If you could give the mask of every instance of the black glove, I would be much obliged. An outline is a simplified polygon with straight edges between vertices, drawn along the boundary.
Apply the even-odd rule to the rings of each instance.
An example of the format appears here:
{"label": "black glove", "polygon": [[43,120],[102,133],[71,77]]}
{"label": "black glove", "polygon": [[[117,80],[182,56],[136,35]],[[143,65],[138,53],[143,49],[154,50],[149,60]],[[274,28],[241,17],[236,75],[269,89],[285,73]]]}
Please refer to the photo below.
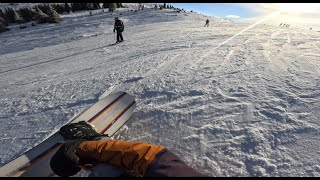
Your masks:
{"label": "black glove", "polygon": [[115,34],[115,29],[113,31]]}
{"label": "black glove", "polygon": [[91,140],[95,139],[100,138],[103,136],[108,136],[106,135],[101,135],[98,133],[96,131],[91,125],[84,121],[80,121],[80,122],[69,124],[66,125],[60,128],[59,133],[60,135],[64,137],[65,140],[73,140],[82,139]]}
{"label": "black glove", "polygon": [[83,162],[80,162],[80,158],[75,154],[75,149],[79,146],[81,142],[86,141],[84,140],[74,140],[66,143],[62,145],[59,149],[53,156],[50,161],[50,166],[54,173],[60,176],[72,176],[76,174],[81,170],[80,166]]}

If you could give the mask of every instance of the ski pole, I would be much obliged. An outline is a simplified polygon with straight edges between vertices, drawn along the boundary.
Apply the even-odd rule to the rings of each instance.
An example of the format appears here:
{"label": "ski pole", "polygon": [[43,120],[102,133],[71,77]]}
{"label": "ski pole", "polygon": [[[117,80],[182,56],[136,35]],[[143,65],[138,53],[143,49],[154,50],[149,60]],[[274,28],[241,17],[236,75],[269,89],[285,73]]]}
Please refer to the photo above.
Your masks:
{"label": "ski pole", "polygon": [[123,35],[125,36],[127,42],[128,41],[129,41],[127,37],[123,31]]}

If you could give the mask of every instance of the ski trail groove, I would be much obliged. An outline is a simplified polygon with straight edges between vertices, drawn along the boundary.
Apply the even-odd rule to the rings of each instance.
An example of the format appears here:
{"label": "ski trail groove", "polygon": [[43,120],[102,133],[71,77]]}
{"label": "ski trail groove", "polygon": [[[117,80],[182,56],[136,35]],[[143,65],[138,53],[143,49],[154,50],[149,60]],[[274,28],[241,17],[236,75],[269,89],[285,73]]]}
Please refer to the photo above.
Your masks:
{"label": "ski trail groove", "polygon": [[310,62],[313,66],[314,67],[315,67],[317,71],[317,74],[320,75],[320,70],[317,64],[313,63],[310,59],[311,58],[307,58],[309,57],[305,54],[302,55],[309,61],[309,64]]}
{"label": "ski trail groove", "polygon": [[314,44],[312,44],[312,45],[320,51],[320,48]]}
{"label": "ski trail groove", "polygon": [[[304,33],[300,33],[302,34],[306,37],[310,39],[314,39]],[[312,46],[313,46],[320,51],[320,48],[314,44],[312,42]]]}
{"label": "ski trail groove", "polygon": [[287,43],[291,43],[291,39],[288,31],[287,36]]}
{"label": "ski trail groove", "polygon": [[147,81],[145,80],[151,79],[154,81],[156,80],[159,75],[160,74],[164,73],[166,70],[170,69],[170,65],[172,65],[175,61],[175,59],[181,54],[177,54],[173,56],[168,60],[169,61],[165,60],[159,65],[150,70],[145,73],[139,78],[135,81],[129,81],[116,85],[112,86],[111,89],[106,90],[106,92],[102,94],[104,94],[104,96],[110,94],[111,92],[123,90],[121,91],[130,91],[133,87],[134,89],[135,84],[138,82],[142,83],[142,81]]}

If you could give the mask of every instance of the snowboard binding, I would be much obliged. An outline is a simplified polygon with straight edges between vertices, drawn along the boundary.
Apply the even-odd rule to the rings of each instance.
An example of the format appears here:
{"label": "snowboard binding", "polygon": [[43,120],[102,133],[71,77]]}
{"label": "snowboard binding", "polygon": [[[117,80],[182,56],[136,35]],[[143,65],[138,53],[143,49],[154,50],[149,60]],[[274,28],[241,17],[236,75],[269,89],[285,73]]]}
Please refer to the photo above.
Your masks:
{"label": "snowboard binding", "polygon": [[93,126],[84,121],[78,121],[80,122],[69,124],[68,124],[60,128],[59,133],[64,139],[65,140],[79,140],[77,139],[93,140],[102,137],[107,137],[109,136],[104,134],[100,135],[101,134],[97,133]]}

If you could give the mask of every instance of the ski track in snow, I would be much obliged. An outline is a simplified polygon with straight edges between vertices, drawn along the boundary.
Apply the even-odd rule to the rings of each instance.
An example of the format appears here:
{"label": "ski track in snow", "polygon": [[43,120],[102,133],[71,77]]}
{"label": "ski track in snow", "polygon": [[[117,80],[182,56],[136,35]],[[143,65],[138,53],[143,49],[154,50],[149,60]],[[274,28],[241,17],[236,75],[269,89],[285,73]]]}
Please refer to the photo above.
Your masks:
{"label": "ski track in snow", "polygon": [[[0,77],[1,89],[0,118],[2,125],[0,129],[2,133],[0,151],[1,165],[41,142],[74,117],[108,94],[119,90],[126,91],[137,98],[137,110],[132,119],[115,134],[114,138],[158,144],[169,148],[189,165],[210,176],[320,176],[319,155],[319,120],[320,92],[319,41],[317,32],[291,28],[284,28],[259,24],[229,40],[228,39],[251,25],[234,23],[212,18],[210,27],[202,27],[206,16],[194,13],[177,13],[172,10],[158,10],[130,11],[134,6],[125,8],[114,14],[96,12],[92,17],[85,12],[76,13],[59,24],[44,24],[34,29],[28,28],[23,30],[15,29],[1,34],[0,41],[3,45],[0,51]],[[114,46],[113,19],[120,14],[125,24],[124,42]],[[87,173],[82,172],[76,176],[85,176]]]}

